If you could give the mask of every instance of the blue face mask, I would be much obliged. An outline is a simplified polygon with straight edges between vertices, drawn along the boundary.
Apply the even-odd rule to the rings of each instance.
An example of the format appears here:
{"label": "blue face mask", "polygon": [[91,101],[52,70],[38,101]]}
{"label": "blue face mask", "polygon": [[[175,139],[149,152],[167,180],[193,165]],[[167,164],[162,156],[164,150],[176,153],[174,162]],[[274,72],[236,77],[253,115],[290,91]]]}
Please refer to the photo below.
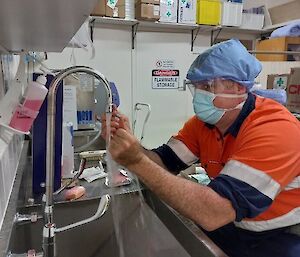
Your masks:
{"label": "blue face mask", "polygon": [[215,94],[204,90],[196,89],[198,90],[194,93],[193,102],[194,111],[197,117],[204,122],[209,124],[214,125],[220,120],[225,113],[227,111],[237,109],[241,109],[245,101],[242,102],[235,107],[234,108],[226,109],[219,108],[214,106],[213,102],[216,97],[219,96],[229,98],[241,98],[247,96],[247,94],[240,95],[230,94]]}

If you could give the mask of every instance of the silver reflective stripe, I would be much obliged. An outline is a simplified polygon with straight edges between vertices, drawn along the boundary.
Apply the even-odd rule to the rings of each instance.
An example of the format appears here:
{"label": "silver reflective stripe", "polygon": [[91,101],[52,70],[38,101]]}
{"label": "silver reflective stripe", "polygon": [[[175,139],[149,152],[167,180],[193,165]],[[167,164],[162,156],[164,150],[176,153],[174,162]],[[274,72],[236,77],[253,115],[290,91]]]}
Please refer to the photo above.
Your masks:
{"label": "silver reflective stripe", "polygon": [[300,207],[294,209],[286,214],[276,218],[270,220],[264,221],[248,221],[234,222],[237,227],[245,229],[252,231],[258,231],[256,232],[268,230],[285,227],[293,225],[298,224],[300,223]]}
{"label": "silver reflective stripe", "polygon": [[221,172],[221,174],[227,175],[242,181],[250,185],[255,188],[259,191],[273,200],[280,191],[280,184],[271,177],[262,171],[258,170],[238,161],[234,160],[230,160],[224,167]]}
{"label": "silver reflective stripe", "polygon": [[284,188],[285,191],[294,189],[298,189],[296,188],[300,189],[300,176],[297,177],[290,183]]}
{"label": "silver reflective stripe", "polygon": [[198,160],[198,159],[188,148],[183,142],[172,137],[168,142],[167,144],[175,153],[184,163],[188,165],[192,165],[194,162]]}

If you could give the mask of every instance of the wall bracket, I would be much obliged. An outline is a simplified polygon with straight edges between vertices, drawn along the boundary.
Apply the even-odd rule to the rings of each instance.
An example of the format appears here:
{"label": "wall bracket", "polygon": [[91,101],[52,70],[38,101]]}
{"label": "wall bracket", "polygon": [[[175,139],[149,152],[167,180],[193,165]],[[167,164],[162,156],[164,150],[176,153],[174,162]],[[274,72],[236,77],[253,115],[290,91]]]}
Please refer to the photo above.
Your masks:
{"label": "wall bracket", "polygon": [[135,40],[136,36],[139,23],[138,22],[132,25],[132,50],[135,49]]}
{"label": "wall bracket", "polygon": [[[211,46],[215,44],[217,40],[219,35],[223,28],[221,27],[214,30],[211,30],[211,44],[210,42]],[[214,38],[214,32],[217,32],[216,36]]]}
{"label": "wall bracket", "polygon": [[192,29],[191,32],[191,52],[193,52],[194,44],[195,41],[199,33],[200,29],[200,27],[199,27],[195,29]]}

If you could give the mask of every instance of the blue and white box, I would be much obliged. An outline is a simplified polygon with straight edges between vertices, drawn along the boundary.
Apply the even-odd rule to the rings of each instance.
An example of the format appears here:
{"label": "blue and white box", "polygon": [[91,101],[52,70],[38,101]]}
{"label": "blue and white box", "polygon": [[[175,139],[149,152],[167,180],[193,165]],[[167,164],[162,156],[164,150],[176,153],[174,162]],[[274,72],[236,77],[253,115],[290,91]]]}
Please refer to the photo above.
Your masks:
{"label": "blue and white box", "polygon": [[160,22],[164,22],[177,23],[177,10],[178,4],[177,0],[161,0],[160,3]]}
{"label": "blue and white box", "polygon": [[179,0],[178,9],[178,23],[191,24],[196,24],[196,17],[197,1],[195,0]]}

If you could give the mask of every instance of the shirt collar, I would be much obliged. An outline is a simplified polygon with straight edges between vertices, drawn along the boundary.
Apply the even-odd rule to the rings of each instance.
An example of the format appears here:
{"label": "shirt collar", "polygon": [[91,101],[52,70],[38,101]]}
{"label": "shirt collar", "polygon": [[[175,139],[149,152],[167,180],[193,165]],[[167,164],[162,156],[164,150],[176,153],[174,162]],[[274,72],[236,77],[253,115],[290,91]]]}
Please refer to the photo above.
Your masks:
{"label": "shirt collar", "polygon": [[237,118],[233,123],[228,129],[225,133],[224,136],[228,134],[229,133],[234,137],[236,137],[239,131],[241,126],[244,121],[255,108],[255,98],[256,98],[252,93],[248,93],[248,96],[246,100],[244,105],[243,105],[242,109]]}

